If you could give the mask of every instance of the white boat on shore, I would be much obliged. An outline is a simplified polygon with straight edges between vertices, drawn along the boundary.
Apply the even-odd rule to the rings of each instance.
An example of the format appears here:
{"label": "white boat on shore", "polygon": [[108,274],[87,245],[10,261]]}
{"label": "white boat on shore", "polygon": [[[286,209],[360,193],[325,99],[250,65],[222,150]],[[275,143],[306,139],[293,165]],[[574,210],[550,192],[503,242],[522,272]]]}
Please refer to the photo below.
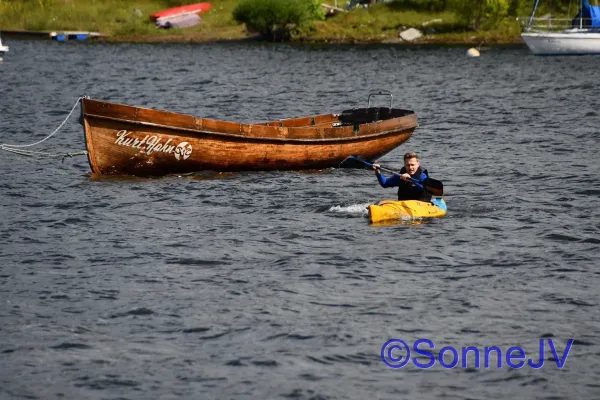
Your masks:
{"label": "white boat on shore", "polygon": [[554,18],[550,17],[534,18],[540,0],[536,0],[532,13],[521,37],[534,55],[575,55],[600,54],[600,6],[591,6],[587,0],[579,0],[579,11],[576,17],[572,19],[566,18]]}

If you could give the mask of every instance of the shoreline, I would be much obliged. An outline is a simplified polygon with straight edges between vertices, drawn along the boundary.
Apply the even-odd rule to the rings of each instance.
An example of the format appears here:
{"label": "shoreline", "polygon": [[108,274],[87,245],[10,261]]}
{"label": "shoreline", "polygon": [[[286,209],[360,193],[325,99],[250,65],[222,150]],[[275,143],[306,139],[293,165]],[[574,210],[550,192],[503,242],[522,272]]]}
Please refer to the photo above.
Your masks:
{"label": "shoreline", "polygon": [[[437,37],[436,35],[425,35],[411,41],[405,41],[399,37],[380,39],[368,39],[346,38],[342,39],[336,38],[328,38],[318,39],[302,36],[283,42],[277,43],[316,45],[394,45],[411,47],[412,46],[452,46],[461,47],[526,45],[520,36],[482,37],[476,35],[460,38]],[[260,35],[237,34],[225,37],[198,32],[186,32],[174,34],[148,35],[129,35],[125,36],[107,35],[96,32],[77,32],[89,35],[84,41],[89,41],[109,43],[154,44],[230,43],[272,43],[261,39]],[[40,31],[14,30],[1,30],[0,35],[4,38],[41,40],[53,40],[56,34],[72,32],[67,30]]]}
{"label": "shoreline", "polygon": [[[461,40],[457,39],[438,38],[430,36],[425,36],[412,41],[406,41],[400,38],[379,40],[339,39],[321,39],[299,38],[284,42],[277,42],[288,44],[327,45],[387,45],[414,46],[454,46],[458,47],[475,46],[500,46],[525,45],[525,42],[520,37],[500,38],[480,38],[474,37]],[[200,43],[260,43],[258,42],[270,43],[261,39],[260,36],[250,36],[231,38],[216,38],[200,34],[195,35],[176,35],[157,37],[159,36],[104,36],[92,39],[98,41],[109,43],[138,43],[142,44],[163,43],[181,44]]]}
{"label": "shoreline", "polygon": [[[184,28],[161,29],[151,22],[153,13],[167,6],[166,0],[132,0],[125,5],[119,0],[108,0],[101,2],[86,2],[82,0],[71,0],[67,3],[52,2],[52,6],[40,8],[32,3],[20,10],[0,1],[0,24],[4,28],[0,33],[3,37],[10,38],[17,37],[13,33],[19,33],[19,38],[55,39],[59,41],[76,40],[90,40],[107,43],[175,43],[179,44],[200,43],[239,43],[262,42],[261,37],[248,30],[247,25],[235,22],[232,16],[238,0],[222,0],[208,12],[202,14],[201,24]],[[510,18],[501,20],[483,30],[476,30],[459,22],[453,12],[442,10],[437,12],[422,10],[409,10],[376,3],[367,9],[357,8],[347,12],[333,15],[326,15],[325,19],[317,20],[295,32],[291,39],[281,43],[305,45],[389,45],[410,47],[425,46],[453,46],[470,47],[517,45],[525,45],[518,22]],[[419,31],[405,35],[404,32],[412,29]],[[83,37],[72,35],[75,31],[80,31]],[[39,32],[29,31],[34,26]]]}

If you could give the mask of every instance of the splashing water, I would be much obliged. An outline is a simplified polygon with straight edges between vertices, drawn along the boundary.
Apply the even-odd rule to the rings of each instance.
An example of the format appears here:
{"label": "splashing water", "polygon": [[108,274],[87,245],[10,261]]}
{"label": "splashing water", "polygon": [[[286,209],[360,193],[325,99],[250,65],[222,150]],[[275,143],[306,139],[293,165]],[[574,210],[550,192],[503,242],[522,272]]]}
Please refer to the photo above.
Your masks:
{"label": "splashing water", "polygon": [[343,213],[357,215],[364,215],[364,216],[368,215],[368,211],[367,207],[372,203],[365,203],[363,204],[354,204],[346,206],[338,206],[340,205],[330,207],[328,211],[333,212],[339,213]]}

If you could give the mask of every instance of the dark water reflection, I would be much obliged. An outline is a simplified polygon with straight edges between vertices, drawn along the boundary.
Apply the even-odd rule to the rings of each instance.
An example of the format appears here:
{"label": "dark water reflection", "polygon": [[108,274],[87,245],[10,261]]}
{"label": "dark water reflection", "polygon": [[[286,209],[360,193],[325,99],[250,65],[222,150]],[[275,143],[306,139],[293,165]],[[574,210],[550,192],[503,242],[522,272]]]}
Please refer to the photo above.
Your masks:
{"label": "dark water reflection", "polygon": [[[593,398],[598,391],[599,317],[598,275],[599,237],[598,90],[597,57],[533,57],[526,48],[493,48],[475,59],[466,57],[465,48],[406,48],[390,46],[186,45],[144,45],[10,41],[11,50],[0,64],[0,143],[27,144],[43,139],[61,123],[80,96],[236,121],[260,121],[365,106],[369,92],[387,88],[394,94],[394,105],[417,110],[420,125],[411,140],[380,160],[386,167],[398,167],[404,151],[417,150],[432,176],[445,182],[448,217],[424,223],[367,224],[366,205],[395,195],[393,190],[380,188],[371,172],[334,169],[309,173],[281,172],[216,174],[210,172],[157,179],[91,179],[85,157],[40,161],[3,152],[0,156],[1,223],[0,310],[0,397],[40,399],[257,398],[337,399],[394,398]],[[389,369],[380,359],[381,346],[392,337],[411,343],[425,337],[442,346],[521,346],[535,360],[540,338],[552,339],[561,353],[570,337],[576,340],[563,370],[557,368],[548,349],[543,369],[473,368]],[[84,150],[82,130],[75,114],[56,135],[35,149],[52,152]]]}

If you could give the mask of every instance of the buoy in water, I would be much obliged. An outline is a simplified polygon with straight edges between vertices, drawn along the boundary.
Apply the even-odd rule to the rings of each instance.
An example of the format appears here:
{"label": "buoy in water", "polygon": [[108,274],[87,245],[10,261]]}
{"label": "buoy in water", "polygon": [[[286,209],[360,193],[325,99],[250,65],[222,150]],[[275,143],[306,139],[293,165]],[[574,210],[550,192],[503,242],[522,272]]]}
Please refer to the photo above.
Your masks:
{"label": "buoy in water", "polygon": [[469,57],[479,57],[480,55],[480,51],[475,48],[470,48],[469,50],[468,48],[467,55]]}

